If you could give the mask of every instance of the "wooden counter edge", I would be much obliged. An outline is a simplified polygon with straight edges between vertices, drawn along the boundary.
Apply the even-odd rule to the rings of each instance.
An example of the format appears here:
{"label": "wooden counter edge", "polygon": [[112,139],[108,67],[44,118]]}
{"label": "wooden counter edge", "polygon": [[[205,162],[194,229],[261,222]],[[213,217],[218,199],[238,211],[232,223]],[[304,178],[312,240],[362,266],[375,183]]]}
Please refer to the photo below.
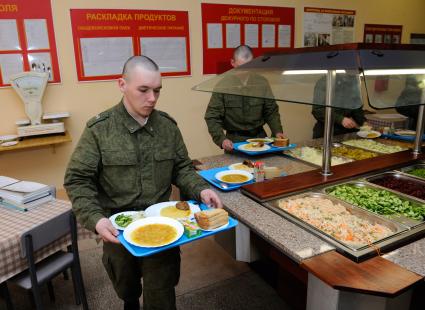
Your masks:
{"label": "wooden counter edge", "polygon": [[381,257],[375,257],[360,263],[355,262],[334,251],[330,251],[305,260],[301,262],[300,266],[333,288],[343,291],[349,291],[379,296],[386,297],[394,297],[405,291],[412,286],[424,279],[422,276],[401,267]]}
{"label": "wooden counter edge", "polygon": [[[313,187],[340,181],[347,180],[352,177],[358,176],[367,173],[373,173],[389,169],[393,169],[425,159],[425,153],[417,155],[413,154],[411,150],[407,150],[397,153],[387,154],[374,158],[356,161],[340,165],[332,166],[331,170],[333,174],[329,176],[325,176],[321,175],[321,169],[314,170],[288,176],[275,178],[267,181],[249,184],[241,187],[242,193],[246,194],[251,197],[256,198],[262,201],[299,191],[305,190]],[[421,150],[424,152],[425,148]]]}

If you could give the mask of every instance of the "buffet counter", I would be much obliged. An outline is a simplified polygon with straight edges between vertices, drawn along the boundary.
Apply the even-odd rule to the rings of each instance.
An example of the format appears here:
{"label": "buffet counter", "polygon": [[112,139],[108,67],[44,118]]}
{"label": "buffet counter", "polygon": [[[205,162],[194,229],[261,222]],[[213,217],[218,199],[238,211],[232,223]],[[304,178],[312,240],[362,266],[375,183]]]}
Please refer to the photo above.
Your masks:
{"label": "buffet counter", "polygon": [[[298,265],[302,271],[308,271],[308,286],[307,309],[320,309],[316,299],[323,299],[323,295],[335,294],[338,290],[357,292],[356,298],[365,294],[390,297],[401,296],[398,302],[406,304],[410,303],[411,286],[425,277],[425,237],[386,253],[382,253],[362,263],[356,263],[338,253],[333,245],[283,217],[243,194],[239,190],[228,192],[217,191],[226,209],[252,232],[259,236],[291,261]],[[248,159],[255,161],[260,160],[268,166],[281,167],[288,176],[317,170],[316,166],[298,160],[291,157],[280,154],[257,157],[248,156],[240,153],[232,153],[198,159],[202,163],[196,167],[201,170],[227,166]],[[358,274],[367,274],[367,270],[377,270],[360,282],[352,283],[350,279],[339,282],[340,279],[329,279],[329,272],[339,272],[340,264],[345,265],[349,275],[352,274],[354,279],[353,268],[358,268]],[[397,285],[392,287],[384,283],[396,279]],[[343,309],[325,304],[322,309]],[[265,181],[261,186],[266,188],[269,181]],[[370,301],[367,296],[365,304],[376,302]],[[387,279],[390,274],[394,275],[394,279]],[[332,300],[344,299],[340,297],[336,297]],[[329,294],[328,289],[334,290]],[[348,309],[362,309],[353,307]],[[388,300],[383,303],[388,305]],[[379,266],[383,266],[379,271]]]}

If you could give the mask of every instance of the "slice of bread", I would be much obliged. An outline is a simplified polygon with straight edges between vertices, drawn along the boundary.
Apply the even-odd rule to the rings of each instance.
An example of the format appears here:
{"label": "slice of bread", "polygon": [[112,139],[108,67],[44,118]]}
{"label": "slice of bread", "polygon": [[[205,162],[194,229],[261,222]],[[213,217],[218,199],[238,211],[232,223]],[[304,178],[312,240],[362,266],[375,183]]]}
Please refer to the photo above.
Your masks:
{"label": "slice of bread", "polygon": [[195,218],[199,226],[203,229],[210,230],[224,225],[229,222],[228,221],[228,212],[222,209],[210,209],[212,210],[207,210],[195,213]]}

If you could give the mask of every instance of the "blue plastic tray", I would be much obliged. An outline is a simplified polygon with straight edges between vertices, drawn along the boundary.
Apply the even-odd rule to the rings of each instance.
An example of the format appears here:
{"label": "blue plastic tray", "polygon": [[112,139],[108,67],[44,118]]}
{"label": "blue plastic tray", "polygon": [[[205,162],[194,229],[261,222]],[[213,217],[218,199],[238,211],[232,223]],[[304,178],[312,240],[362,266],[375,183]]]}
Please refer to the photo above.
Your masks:
{"label": "blue plastic tray", "polygon": [[251,151],[241,150],[237,148],[241,145],[248,144],[248,142],[239,142],[233,144],[234,150],[252,156],[265,154],[270,153],[279,152],[292,149],[296,147],[298,145],[294,144],[290,144],[286,147],[276,147],[271,144],[268,145],[272,148],[262,151]]}
{"label": "blue plastic tray", "polygon": [[228,167],[220,167],[218,168],[214,168],[206,170],[198,171],[199,175],[205,179],[208,182],[214,186],[224,191],[231,191],[240,188],[241,186],[256,182],[253,180],[251,180],[247,182],[240,184],[225,184],[228,186],[225,188],[220,184],[224,184],[215,178],[215,174],[222,171],[227,170],[229,170]]}
{"label": "blue plastic tray", "polygon": [[[413,142],[415,140],[415,136],[408,136],[392,134],[382,134],[381,137],[397,140]],[[425,139],[425,133],[422,138],[423,142]]]}
{"label": "blue plastic tray", "polygon": [[[199,239],[207,237],[221,232],[232,228],[238,225],[238,221],[237,220],[229,216],[229,224],[225,227],[221,229],[212,231],[202,231],[201,235],[191,238],[186,237],[184,234],[176,241],[168,245],[160,247],[152,248],[147,248],[135,246],[129,243],[124,239],[122,230],[120,232],[118,238],[121,243],[133,256],[142,257],[151,255],[171,248],[195,241]],[[208,209],[206,205],[200,203],[200,209],[204,210]]]}

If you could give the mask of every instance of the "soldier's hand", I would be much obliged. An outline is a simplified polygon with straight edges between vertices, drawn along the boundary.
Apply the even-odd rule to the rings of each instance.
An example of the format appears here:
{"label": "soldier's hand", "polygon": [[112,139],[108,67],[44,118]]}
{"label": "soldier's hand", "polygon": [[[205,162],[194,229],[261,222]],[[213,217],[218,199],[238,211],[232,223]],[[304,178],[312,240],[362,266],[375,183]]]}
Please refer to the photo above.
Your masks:
{"label": "soldier's hand", "polygon": [[233,149],[233,144],[231,140],[227,139],[225,139],[222,143],[222,148],[227,151],[232,151]]}
{"label": "soldier's hand", "polygon": [[345,129],[346,128],[350,129],[359,127],[357,123],[351,118],[347,117],[344,117],[342,121],[342,125]]}
{"label": "soldier's hand", "polygon": [[206,189],[201,191],[200,196],[203,203],[209,206],[216,208],[222,208],[223,206],[221,201],[217,194],[213,191],[209,189]]}
{"label": "soldier's hand", "polygon": [[284,135],[284,133],[279,132],[281,133],[276,133],[276,135],[274,135],[278,138],[282,138],[280,139],[285,138],[287,137]]}
{"label": "soldier's hand", "polygon": [[120,243],[120,241],[116,238],[118,235],[118,230],[112,225],[111,221],[107,218],[101,218],[97,223],[95,227],[96,231],[100,235],[104,242]]}

